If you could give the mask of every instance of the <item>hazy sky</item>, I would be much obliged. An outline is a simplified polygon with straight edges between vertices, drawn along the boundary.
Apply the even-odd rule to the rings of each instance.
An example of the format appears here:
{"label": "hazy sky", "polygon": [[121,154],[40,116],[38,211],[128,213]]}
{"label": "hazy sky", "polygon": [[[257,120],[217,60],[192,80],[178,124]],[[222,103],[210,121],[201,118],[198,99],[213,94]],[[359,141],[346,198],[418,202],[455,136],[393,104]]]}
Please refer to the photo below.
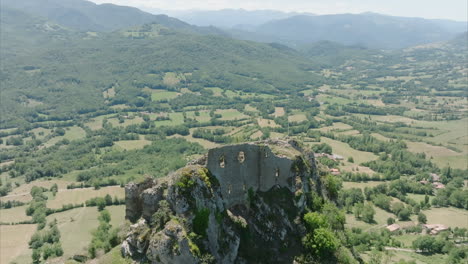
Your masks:
{"label": "hazy sky", "polygon": [[122,5],[134,6],[144,10],[155,8],[169,10],[179,10],[196,9],[213,10],[227,8],[241,8],[249,10],[260,9],[270,9],[286,11],[308,12],[318,14],[355,13],[360,13],[370,11],[384,14],[413,17],[436,18],[449,19],[463,21],[467,21],[468,5],[468,0],[286,0],[199,0],[90,0],[96,3],[111,3]]}

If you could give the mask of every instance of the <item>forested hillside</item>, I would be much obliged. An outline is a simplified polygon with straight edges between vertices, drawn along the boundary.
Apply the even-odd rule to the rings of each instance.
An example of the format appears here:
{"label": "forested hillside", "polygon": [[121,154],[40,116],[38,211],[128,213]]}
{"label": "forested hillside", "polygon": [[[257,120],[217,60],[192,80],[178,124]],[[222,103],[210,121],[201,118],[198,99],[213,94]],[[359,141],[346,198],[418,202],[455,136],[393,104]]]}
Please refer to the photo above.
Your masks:
{"label": "forested hillside", "polygon": [[45,18],[53,22],[69,28],[81,31],[101,31],[108,32],[128,27],[141,25],[147,23],[157,23],[172,28],[206,34],[223,34],[221,30],[207,27],[206,28],[193,26],[177,19],[163,15],[155,15],[144,12],[136,8],[109,4],[104,4],[98,5],[89,1],[79,0],[23,0],[19,1],[13,0],[5,0],[1,2],[1,8],[11,8],[20,10],[39,17]]}

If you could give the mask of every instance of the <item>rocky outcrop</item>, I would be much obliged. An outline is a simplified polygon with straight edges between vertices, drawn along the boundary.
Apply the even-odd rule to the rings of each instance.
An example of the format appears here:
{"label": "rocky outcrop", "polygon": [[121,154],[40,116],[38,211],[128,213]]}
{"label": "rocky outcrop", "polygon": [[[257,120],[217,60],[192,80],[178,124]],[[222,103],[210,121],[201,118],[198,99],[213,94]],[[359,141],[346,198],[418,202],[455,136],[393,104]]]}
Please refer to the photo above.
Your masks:
{"label": "rocky outcrop", "polygon": [[300,239],[306,233],[301,217],[307,209],[309,192],[316,192],[319,185],[314,159],[312,153],[305,152],[297,142],[275,141],[265,141],[255,143],[234,145],[212,149],[204,158],[192,163],[164,178],[154,180],[148,179],[138,184],[130,184],[126,186],[127,219],[134,222],[122,246],[122,253],[135,259],[155,263],[293,263],[295,257],[303,251]]}

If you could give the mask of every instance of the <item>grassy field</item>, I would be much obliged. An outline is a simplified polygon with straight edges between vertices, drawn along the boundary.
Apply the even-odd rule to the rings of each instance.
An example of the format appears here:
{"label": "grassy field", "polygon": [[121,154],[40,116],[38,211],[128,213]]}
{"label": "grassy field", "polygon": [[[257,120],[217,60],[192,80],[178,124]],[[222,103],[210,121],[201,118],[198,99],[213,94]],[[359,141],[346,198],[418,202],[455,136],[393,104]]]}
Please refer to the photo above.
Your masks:
{"label": "grassy field", "polygon": [[190,142],[197,143],[204,147],[205,149],[209,149],[221,146],[221,145],[204,139],[198,138],[193,138],[192,135],[185,136],[177,135],[174,135],[169,137],[170,138],[183,138]]}
{"label": "grassy field", "polygon": [[396,240],[400,241],[402,244],[401,248],[411,248],[412,246],[412,242],[417,239],[420,235],[408,234],[404,234],[396,236],[395,235]]}
{"label": "grassy field", "polygon": [[51,138],[51,139],[44,144],[45,147],[49,147],[54,145],[58,142],[64,139],[70,140],[70,141],[78,139],[83,138],[87,135],[86,134],[85,130],[80,127],[76,126],[72,126],[74,127],[69,127],[65,128],[65,135],[63,136],[59,136]]}
{"label": "grassy field", "polygon": [[86,123],[85,122],[85,126],[89,127],[92,130],[97,130],[102,129],[102,123],[105,118],[109,118],[114,115],[108,114],[110,115],[106,115],[98,116],[92,119]]}
{"label": "grassy field", "polygon": [[288,117],[289,122],[295,122],[299,123],[302,122],[307,121],[307,118],[305,114],[297,114],[289,116]]}
{"label": "grassy field", "polygon": [[247,118],[248,116],[242,113],[235,109],[224,109],[220,110],[216,110],[214,113],[222,115],[221,120],[238,120]]}
{"label": "grassy field", "polygon": [[416,142],[406,141],[409,151],[416,153],[426,153],[427,158],[431,158],[434,163],[440,167],[445,167],[449,165],[453,168],[467,169],[468,158],[466,153],[460,153],[447,148],[442,146],[435,146],[422,142]]}
{"label": "grassy field", "polygon": [[395,215],[385,211],[379,208],[374,206],[375,211],[376,213],[374,217],[374,219],[376,223],[372,224],[366,223],[362,221],[356,219],[353,214],[346,214],[346,227],[353,228],[351,227],[356,227],[361,228],[364,230],[371,230],[375,229],[377,230],[386,226],[387,224],[387,220],[390,216],[391,217],[395,218]]}
{"label": "grassy field", "polygon": [[275,109],[274,116],[276,117],[280,117],[285,115],[285,111],[283,107],[275,107]]}
{"label": "grassy field", "polygon": [[38,128],[32,129],[31,132],[33,132],[35,134],[36,138],[41,140],[48,135],[52,133],[52,130],[50,129],[48,129],[40,127]]}
{"label": "grassy field", "polygon": [[250,138],[255,140],[256,139],[261,139],[262,135],[263,137],[263,132],[259,130],[260,131],[257,131],[250,136]]}
{"label": "grassy field", "polygon": [[374,187],[380,184],[384,183],[385,182],[377,181],[359,182],[345,182],[347,181],[343,182],[343,187],[344,189],[359,188],[363,189],[366,187]]}
{"label": "grassy field", "polygon": [[379,140],[387,142],[391,140],[391,139],[380,134],[376,133],[371,133],[371,137],[372,136]]}
{"label": "grassy field", "polygon": [[422,211],[427,217],[427,224],[443,224],[449,227],[459,227],[468,228],[468,211],[466,210],[450,207],[448,208],[432,208],[429,210]]}
{"label": "grassy field", "polygon": [[127,150],[140,149],[144,148],[144,146],[152,144],[151,143],[151,141],[143,139],[139,139],[141,140],[126,140],[118,141],[114,142],[115,146],[119,148]]}
{"label": "grassy field", "polygon": [[391,258],[389,263],[396,263],[400,260],[410,261],[414,261],[418,264],[438,264],[447,263],[447,255],[436,254],[430,255],[424,255],[412,252],[396,251],[391,251]]}
{"label": "grassy field", "polygon": [[276,127],[280,127],[280,125],[276,124],[277,123],[273,120],[267,119],[259,118],[258,117],[257,122],[260,127],[270,127],[274,128]]}
{"label": "grassy field", "polygon": [[13,223],[18,222],[32,220],[31,216],[27,216],[25,212],[27,206],[25,205],[23,206],[15,207],[8,209],[0,209],[0,222],[7,223]]}
{"label": "grassy field", "polygon": [[123,258],[120,252],[120,247],[118,246],[114,248],[106,254],[99,258],[97,261],[98,264],[130,264],[134,262],[132,260],[127,258]]}
{"label": "grassy field", "polygon": [[[425,195],[419,194],[413,194],[409,193],[406,195],[409,199],[410,198],[414,200],[419,203],[420,202],[425,200]],[[429,201],[431,201],[433,197],[434,196],[429,196]]]}
{"label": "grassy field", "polygon": [[353,100],[341,97],[333,96],[325,94],[321,94],[316,97],[318,101],[322,103],[339,104],[347,104],[355,102]]}
{"label": "grassy field", "polygon": [[244,110],[250,112],[258,112],[258,109],[254,107],[249,104],[246,104]]}
{"label": "grassy field", "polygon": [[222,94],[224,90],[220,88],[216,87],[209,87],[211,88],[206,88],[204,89],[211,90],[213,92],[213,96],[217,96],[219,97],[223,96]]}
{"label": "grassy field", "polygon": [[373,153],[356,150],[352,148],[346,143],[341,142],[339,141],[324,137],[321,137],[321,142],[329,144],[332,148],[334,154],[336,154],[340,155],[344,157],[345,164],[347,163],[346,161],[348,157],[353,157],[355,162],[353,163],[358,164],[365,162],[377,159],[377,156]]}
{"label": "grassy field", "polygon": [[[0,225],[0,263],[9,263],[21,255],[26,255],[24,258],[26,259],[31,253],[28,243],[31,237],[36,230],[36,225],[15,225],[11,226],[7,225]],[[30,263],[30,258],[28,262],[23,263]]]}
{"label": "grassy field", "polygon": [[18,187],[14,189],[6,196],[0,198],[0,201],[4,201],[13,200],[24,202],[28,202],[32,200],[32,198],[30,194],[30,191],[33,186],[37,186],[49,189],[53,184],[57,184],[59,189],[66,189],[67,185],[68,185],[73,182],[65,180],[59,180],[53,179],[55,180],[39,180],[31,182],[32,183],[23,184]]}
{"label": "grassy field", "polygon": [[168,115],[170,119],[171,120],[167,120],[155,121],[156,126],[173,126],[180,125],[184,123],[183,113],[169,113]]}
{"label": "grassy field", "polygon": [[98,190],[94,190],[93,188],[75,189],[67,190],[61,190],[56,194],[55,198],[48,200],[47,205],[50,208],[60,208],[66,204],[79,204],[83,203],[87,200],[96,197],[103,197],[108,194],[112,197],[116,196],[119,198],[125,198],[125,193],[124,189],[119,186],[110,186],[108,187],[103,187]]}
{"label": "grassy field", "polygon": [[[57,219],[59,229],[61,233],[61,240],[64,253],[64,257],[69,257],[73,255],[86,252],[86,248],[91,240],[91,233],[99,224],[98,219],[99,213],[96,207],[84,207],[82,208],[78,208],[60,213],[54,214],[47,217],[47,221],[51,221]],[[118,227],[124,223],[125,206],[121,205],[122,206],[110,206],[105,208],[111,213],[111,223],[113,227]]]}
{"label": "grassy field", "polygon": [[468,125],[468,117],[460,120],[446,121],[430,122],[426,121],[426,122],[421,121],[420,124],[421,126],[431,128],[435,128],[441,130],[441,133],[431,138],[428,138],[428,142],[429,141],[446,145],[451,145],[458,148],[463,148],[463,151],[468,152],[468,137],[467,133]]}
{"label": "grassy field", "polygon": [[144,121],[141,117],[137,116],[136,117],[130,118],[125,118],[123,123],[120,123],[118,119],[116,118],[110,118],[108,121],[114,126],[122,127],[126,127],[130,125],[135,125],[143,123]]}
{"label": "grassy field", "polygon": [[176,98],[179,94],[179,93],[171,91],[149,89],[150,92],[151,90],[151,99],[154,101],[159,101],[168,100]]}
{"label": "grassy field", "polygon": [[336,122],[335,124],[334,122],[332,126],[323,127],[319,129],[319,130],[323,132],[338,131],[343,131],[352,130],[353,128],[353,127],[347,124],[340,122]]}
{"label": "grassy field", "polygon": [[201,110],[203,111],[198,111],[199,113],[198,117],[195,113],[195,111],[186,112],[187,118],[191,118],[196,120],[199,122],[206,122],[210,121],[211,117],[210,118],[209,111],[207,110]]}

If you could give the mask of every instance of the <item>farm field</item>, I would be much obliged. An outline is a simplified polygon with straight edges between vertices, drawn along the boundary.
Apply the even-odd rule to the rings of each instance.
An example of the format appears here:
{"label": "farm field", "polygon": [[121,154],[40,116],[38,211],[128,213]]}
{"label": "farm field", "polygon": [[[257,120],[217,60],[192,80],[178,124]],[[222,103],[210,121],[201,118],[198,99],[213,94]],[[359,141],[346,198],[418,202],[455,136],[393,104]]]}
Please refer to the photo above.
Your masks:
{"label": "farm field", "polygon": [[357,220],[353,214],[346,214],[346,226],[350,228],[357,227],[361,228],[365,231],[369,231],[372,230],[377,231],[387,225],[387,219],[390,217],[395,218],[395,215],[385,211],[377,207],[373,207],[376,212],[376,213],[374,217],[375,223],[373,224],[366,223],[361,220]]}
{"label": "farm field", "polygon": [[[36,230],[36,224],[30,224],[28,225],[0,225],[0,263],[9,263],[14,260],[21,255],[25,255],[24,259],[29,256],[31,249],[30,251],[28,243],[30,238]],[[29,262],[23,262],[26,263],[30,263],[30,259]]]}
{"label": "farm field", "polygon": [[453,228],[457,227],[462,228],[468,228],[468,212],[467,210],[450,207],[446,208],[432,208],[423,212],[427,217],[427,224],[442,224]]}
{"label": "farm field", "polygon": [[433,162],[437,164],[438,166],[443,167],[449,165],[454,168],[465,169],[468,165],[468,161],[466,156],[467,152],[460,153],[442,146],[435,146],[422,142],[415,142],[407,141],[408,150],[415,153],[425,153],[427,158],[433,159]]}
{"label": "farm field", "polygon": [[81,204],[92,198],[99,197],[103,197],[108,194],[113,198],[116,197],[120,199],[125,197],[124,188],[117,186],[110,186],[108,187],[103,187],[98,190],[91,188],[78,189],[62,190],[58,192],[55,197],[47,201],[47,206],[50,208],[60,208],[64,205],[69,204]]}
{"label": "farm field", "polygon": [[324,137],[322,137],[321,142],[329,144],[332,148],[334,153],[344,157],[344,163],[348,162],[346,161],[348,157],[353,157],[355,164],[359,164],[364,162],[373,160],[377,159],[377,156],[373,153],[356,150],[352,148],[346,143]]}
{"label": "farm field", "polygon": [[176,92],[167,91],[163,90],[151,90],[151,99],[154,101],[161,101],[176,98],[179,94]]}
{"label": "farm field", "polygon": [[[62,245],[64,252],[64,257],[69,257],[75,254],[79,254],[86,253],[86,248],[91,240],[91,233],[93,229],[97,228],[99,224],[98,221],[99,212],[97,211],[97,207],[82,207],[59,213],[48,216],[48,221],[57,220],[61,236]],[[125,207],[121,205],[122,206],[109,206],[105,208],[111,213],[111,220],[110,224],[114,227],[121,226],[124,222]]]}
{"label": "farm field", "polygon": [[31,216],[27,216],[25,211],[27,206],[17,206],[19,207],[15,207],[7,209],[0,209],[0,223],[13,223],[25,221],[28,221],[32,219]]}
{"label": "farm field", "polygon": [[141,149],[145,147],[146,146],[151,144],[151,141],[145,140],[146,139],[141,139],[139,140],[128,140],[116,141],[115,144],[118,147],[125,150]]}
{"label": "farm field", "polygon": [[54,179],[52,180],[38,180],[30,183],[26,183],[22,184],[18,187],[13,189],[7,196],[0,197],[0,201],[5,202],[9,200],[24,202],[28,202],[32,200],[30,193],[31,188],[34,186],[42,187],[48,189],[49,189],[55,184],[57,184],[59,190],[66,189],[68,185],[72,183],[71,181],[59,179]]}

